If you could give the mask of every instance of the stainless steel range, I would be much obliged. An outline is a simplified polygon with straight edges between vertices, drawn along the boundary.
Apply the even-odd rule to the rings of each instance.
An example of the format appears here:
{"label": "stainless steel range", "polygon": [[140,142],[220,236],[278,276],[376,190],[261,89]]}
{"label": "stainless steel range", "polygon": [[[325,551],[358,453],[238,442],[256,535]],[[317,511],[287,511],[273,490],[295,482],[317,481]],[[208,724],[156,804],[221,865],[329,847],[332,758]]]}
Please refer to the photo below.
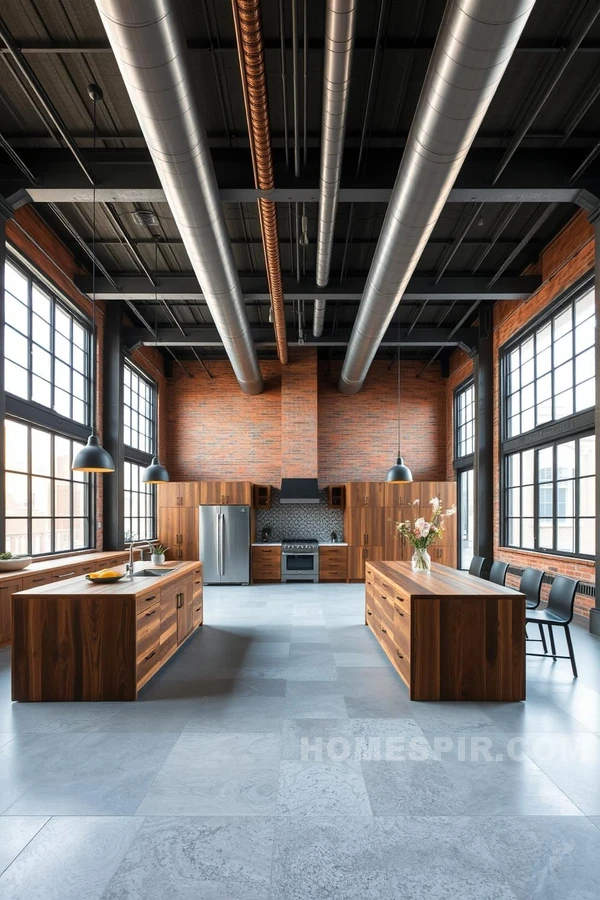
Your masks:
{"label": "stainless steel range", "polygon": [[281,566],[282,582],[304,582],[317,583],[319,579],[319,542],[315,539],[305,539],[286,539],[282,541]]}

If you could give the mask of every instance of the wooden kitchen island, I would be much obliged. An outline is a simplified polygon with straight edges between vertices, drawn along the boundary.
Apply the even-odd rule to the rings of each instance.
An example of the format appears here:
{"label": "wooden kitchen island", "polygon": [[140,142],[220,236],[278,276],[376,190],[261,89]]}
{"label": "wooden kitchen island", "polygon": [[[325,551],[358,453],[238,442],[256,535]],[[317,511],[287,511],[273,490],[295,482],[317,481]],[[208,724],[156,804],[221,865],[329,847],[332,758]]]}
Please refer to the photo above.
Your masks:
{"label": "wooden kitchen island", "polygon": [[365,620],[409,689],[411,700],[521,701],[525,699],[525,596],[516,591],[435,563],[429,573],[413,573],[409,562],[378,562],[366,564],[366,589]]}
{"label": "wooden kitchen island", "polygon": [[[198,562],[167,563],[168,574],[158,576],[128,576],[114,584],[91,583],[81,576],[19,592],[12,595],[13,635],[12,668],[12,699],[19,701],[67,701],[136,700],[138,692],[203,622],[203,598],[202,565]],[[136,570],[156,568],[141,562],[136,564]]]}

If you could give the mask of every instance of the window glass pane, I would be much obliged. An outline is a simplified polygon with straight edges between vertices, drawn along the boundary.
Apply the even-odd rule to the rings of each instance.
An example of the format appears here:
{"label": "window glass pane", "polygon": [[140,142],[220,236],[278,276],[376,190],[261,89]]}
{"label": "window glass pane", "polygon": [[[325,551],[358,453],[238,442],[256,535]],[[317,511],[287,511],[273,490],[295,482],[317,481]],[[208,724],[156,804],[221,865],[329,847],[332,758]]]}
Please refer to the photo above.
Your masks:
{"label": "window glass pane", "polygon": [[50,354],[36,345],[33,345],[32,352],[32,369],[36,376],[50,382],[52,377],[52,358]]}
{"label": "window glass pane", "polygon": [[58,480],[54,482],[55,488],[55,504],[54,515],[58,517],[70,517],[71,513],[71,486],[70,482],[60,481]]}
{"label": "window glass pane", "polygon": [[27,426],[10,419],[5,419],[6,460],[5,464],[7,470],[16,471],[27,471],[27,455],[28,433]]}
{"label": "window glass pane", "polygon": [[580,476],[586,476],[595,473],[595,436],[591,435],[586,437],[581,438],[579,442],[579,456]]}
{"label": "window glass pane", "polygon": [[557,445],[557,479],[573,478],[575,472],[575,468],[576,448],[575,441],[570,441]]}
{"label": "window glass pane", "polygon": [[559,419],[572,414],[573,410],[573,393],[572,388],[557,395],[555,399],[555,418]]}
{"label": "window glass pane", "polygon": [[533,517],[534,513],[534,486],[529,486],[527,487],[523,487],[522,492],[522,515],[529,517]]}
{"label": "window glass pane", "polygon": [[52,515],[52,508],[51,493],[52,483],[51,479],[34,476],[31,479],[31,495],[32,515],[46,517]]}
{"label": "window glass pane", "polygon": [[523,484],[533,484],[534,478],[534,450],[530,450],[522,453],[522,462]]}
{"label": "window glass pane", "polygon": [[522,547],[528,549],[534,549],[534,519],[522,519]]}
{"label": "window glass pane", "polygon": [[51,475],[51,464],[52,460],[51,441],[51,435],[47,432],[37,429],[31,429],[31,470],[33,474],[43,475],[47,476]]}
{"label": "window glass pane", "polygon": [[6,551],[13,553],[13,555],[27,555],[29,544],[28,523],[28,519],[6,519]]}
{"label": "window glass pane", "polygon": [[586,348],[594,345],[595,337],[594,327],[592,322],[587,322],[577,327],[575,334],[575,351],[578,353]]}
{"label": "window glass pane", "polygon": [[520,454],[514,454],[508,457],[508,482],[509,486],[519,485],[521,480],[520,470],[521,456]]}
{"label": "window glass pane", "polygon": [[588,476],[590,477],[581,478],[579,484],[579,515],[582,517],[595,516],[595,476]]}
{"label": "window glass pane", "polygon": [[6,326],[5,333],[5,356],[26,369],[29,367],[29,346],[27,338],[22,335],[10,327]]}
{"label": "window glass pane", "polygon": [[570,304],[564,311],[554,317],[554,339],[555,341],[570,332],[572,328],[572,308]]}
{"label": "window glass pane", "polygon": [[591,518],[587,519],[579,519],[579,552],[590,556],[595,555],[595,527],[596,525],[595,518]]}
{"label": "window glass pane", "polygon": [[55,468],[54,474],[57,478],[68,479],[71,468],[72,459],[71,454],[71,441],[57,436],[54,440]]}
{"label": "window glass pane", "polygon": [[5,361],[5,377],[6,391],[11,394],[27,399],[28,397],[28,374],[26,370],[7,359]]}
{"label": "window glass pane", "polygon": [[583,352],[575,359],[575,380],[577,384],[594,377],[594,349],[592,348]]}
{"label": "window glass pane", "polygon": [[521,495],[520,488],[513,488],[508,490],[507,495],[507,515],[510,517],[518,517],[520,514],[520,503]]}
{"label": "window glass pane", "polygon": [[570,518],[559,518],[557,525],[556,550],[571,553],[575,552],[575,526],[574,519]]}
{"label": "window glass pane", "polygon": [[57,518],[55,521],[54,536],[56,552],[58,552],[70,549],[72,545],[71,540],[71,520],[68,518]]}
{"label": "window glass pane", "polygon": [[538,451],[538,478],[540,482],[547,482],[553,480],[553,447],[547,447]]}
{"label": "window glass pane", "polygon": [[51,315],[52,301],[50,295],[41,289],[35,282],[32,286],[32,309],[34,313],[47,323],[51,323]]}
{"label": "window glass pane", "polygon": [[29,315],[27,307],[16,299],[10,293],[5,292],[5,320],[6,324],[11,326],[16,330],[25,335],[29,334]]}
{"label": "window glass pane", "polygon": [[35,518],[31,520],[31,527],[32,553],[35,555],[47,554],[52,552],[52,544],[53,532],[51,519]]}
{"label": "window glass pane", "polygon": [[26,475],[7,472],[5,478],[6,500],[6,517],[28,516],[28,480]]}
{"label": "window glass pane", "polygon": [[31,399],[35,402],[47,407],[51,407],[51,385],[49,382],[37,377],[36,375],[32,375],[32,395]]}
{"label": "window glass pane", "polygon": [[591,379],[576,386],[576,411],[579,411],[587,409],[595,405],[595,379]]}
{"label": "window glass pane", "polygon": [[553,520],[550,518],[539,518],[538,535],[538,542],[541,549],[553,549]]}
{"label": "window glass pane", "polygon": [[520,546],[520,520],[516,519],[509,519],[508,526],[508,541],[509,545],[514,546]]}
{"label": "window glass pane", "polygon": [[575,306],[575,322],[580,323],[594,315],[594,295],[593,291],[591,291],[576,301]]}
{"label": "window glass pane", "polygon": [[20,271],[8,261],[5,268],[5,289],[10,292],[13,296],[20,299],[26,304],[28,301],[28,280]]}

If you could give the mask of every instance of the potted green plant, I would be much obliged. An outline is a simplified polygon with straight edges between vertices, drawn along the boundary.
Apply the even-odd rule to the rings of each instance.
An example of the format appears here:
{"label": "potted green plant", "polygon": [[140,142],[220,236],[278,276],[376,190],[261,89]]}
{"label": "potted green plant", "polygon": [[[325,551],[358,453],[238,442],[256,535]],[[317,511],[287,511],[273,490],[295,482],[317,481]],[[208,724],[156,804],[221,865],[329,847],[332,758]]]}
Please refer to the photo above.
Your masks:
{"label": "potted green plant", "polygon": [[169,548],[164,546],[160,543],[152,544],[152,552],[151,559],[152,565],[156,566],[160,566],[164,564],[165,560],[165,556],[166,552]]}

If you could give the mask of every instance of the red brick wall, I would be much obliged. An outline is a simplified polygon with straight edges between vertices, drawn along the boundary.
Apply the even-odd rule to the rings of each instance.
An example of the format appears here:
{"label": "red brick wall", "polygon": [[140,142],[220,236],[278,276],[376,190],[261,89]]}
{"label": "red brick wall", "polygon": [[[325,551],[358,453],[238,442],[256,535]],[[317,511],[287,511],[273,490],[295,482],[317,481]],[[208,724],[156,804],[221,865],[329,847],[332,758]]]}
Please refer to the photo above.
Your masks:
{"label": "red brick wall", "polygon": [[[371,367],[362,390],[356,395],[340,394],[337,385],[342,363],[320,364],[319,379],[319,480],[324,485],[343,481],[382,480],[396,458],[398,429],[397,372],[396,362],[389,368],[389,362],[376,360]],[[406,361],[401,363],[401,388],[400,392],[401,452],[415,480],[444,480],[446,465],[446,420],[445,383],[437,363],[430,367],[422,378],[417,377],[424,367],[424,361]]]}
{"label": "red brick wall", "polygon": [[[397,439],[397,378],[395,365],[388,369],[388,362],[374,362],[362,392],[352,396],[341,395],[336,388],[341,364],[318,363],[318,395],[313,389],[311,398],[304,396],[311,379],[303,377],[297,387],[305,410],[314,415],[312,423],[306,414],[300,418],[302,447],[294,430],[287,430],[289,419],[282,411],[285,395],[281,385],[288,373],[282,374],[279,363],[261,363],[267,385],[264,393],[253,398],[242,394],[227,361],[208,363],[214,379],[210,381],[198,364],[185,364],[193,379],[189,379],[179,370],[174,370],[168,389],[168,419],[169,439],[167,463],[172,479],[247,479],[279,486],[282,473],[296,472],[298,477],[315,474],[314,455],[318,449],[318,476],[321,486],[347,480],[382,480],[395,459]],[[439,367],[433,366],[422,379],[416,378],[424,363],[402,363],[401,411],[403,455],[418,480],[444,480],[446,461],[446,419],[445,390]],[[301,458],[294,470],[283,460],[288,453],[311,458],[310,467]],[[309,373],[314,363],[308,361]],[[305,445],[314,439],[313,447]]]}
{"label": "red brick wall", "polygon": [[[544,280],[542,285],[528,301],[503,301],[496,304],[494,310],[494,463],[497,473],[500,465],[499,418],[500,385],[499,380],[499,360],[503,345],[541,312],[564,290],[594,267],[594,248],[593,231],[584,212],[580,211],[542,252],[536,264],[527,270],[541,274]],[[560,573],[589,582],[595,580],[595,563],[590,560],[575,560],[557,555],[543,554],[506,548],[500,545],[499,495],[500,491],[499,478],[495,478],[494,498],[494,557],[520,567],[533,566],[553,574]],[[452,423],[452,398],[454,388],[466,378],[473,366],[458,352],[451,358],[451,375],[447,385],[447,399],[448,421]],[[579,614],[586,615],[594,600],[578,595],[576,609]],[[448,477],[452,469],[452,431],[448,430],[447,467]]]}
{"label": "red brick wall", "polygon": [[294,349],[290,351],[289,364],[281,367],[281,476],[287,478],[315,478],[318,474],[318,419],[317,415],[318,391],[317,352],[315,348],[307,348],[306,350]]}

